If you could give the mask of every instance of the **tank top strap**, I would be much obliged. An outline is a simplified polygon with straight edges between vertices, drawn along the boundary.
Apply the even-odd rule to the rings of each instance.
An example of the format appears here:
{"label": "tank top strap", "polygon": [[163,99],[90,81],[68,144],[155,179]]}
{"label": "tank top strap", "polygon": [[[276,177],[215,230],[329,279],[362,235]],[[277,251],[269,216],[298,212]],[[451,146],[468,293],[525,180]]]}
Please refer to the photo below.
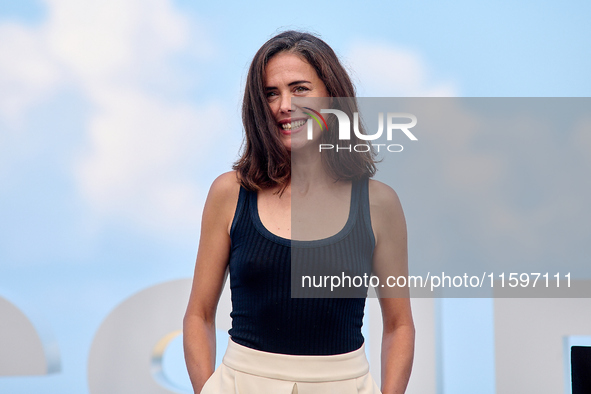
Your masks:
{"label": "tank top strap", "polygon": [[230,237],[232,237],[238,224],[243,217],[248,213],[247,208],[248,210],[247,202],[249,195],[249,191],[242,186],[240,186],[239,196],[231,227],[230,232]]}
{"label": "tank top strap", "polygon": [[370,202],[369,197],[369,177],[365,177],[360,180],[355,182],[358,184],[360,200],[359,201],[359,211],[358,220],[359,224],[364,226],[371,240],[373,246],[375,246],[375,238],[371,222]]}

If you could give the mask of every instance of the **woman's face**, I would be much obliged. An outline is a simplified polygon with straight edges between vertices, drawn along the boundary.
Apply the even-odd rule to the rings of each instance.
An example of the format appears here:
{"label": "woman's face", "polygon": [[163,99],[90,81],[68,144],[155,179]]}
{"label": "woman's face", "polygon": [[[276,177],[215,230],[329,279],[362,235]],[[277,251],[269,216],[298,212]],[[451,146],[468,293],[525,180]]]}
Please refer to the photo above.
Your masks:
{"label": "woman's face", "polygon": [[[267,100],[276,122],[278,131],[285,146],[288,150],[297,149],[307,143],[307,128],[306,123],[308,116],[304,114],[301,107],[292,108],[291,97],[329,97],[328,91],[313,67],[299,56],[288,52],[281,52],[272,57],[267,63],[265,71],[265,88]],[[314,134],[314,140],[318,139],[321,131],[315,127]]]}

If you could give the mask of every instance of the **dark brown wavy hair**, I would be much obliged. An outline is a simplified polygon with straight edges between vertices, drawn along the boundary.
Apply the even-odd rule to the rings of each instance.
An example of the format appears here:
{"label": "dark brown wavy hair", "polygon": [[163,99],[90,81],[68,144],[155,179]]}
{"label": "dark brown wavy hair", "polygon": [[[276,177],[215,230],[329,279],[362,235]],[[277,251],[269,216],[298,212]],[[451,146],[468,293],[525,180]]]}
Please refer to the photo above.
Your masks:
{"label": "dark brown wavy hair", "polygon": [[[237,171],[241,184],[247,189],[256,191],[264,188],[280,186],[282,191],[288,184],[291,176],[291,160],[289,152],[282,143],[277,129],[276,122],[267,102],[265,91],[265,69],[269,60],[278,53],[285,52],[296,54],[313,67],[331,97],[352,99],[339,100],[339,108],[349,114],[356,112],[355,89],[347,72],[330,46],[319,38],[309,33],[294,31],[285,31],[268,40],[256,53],[248,71],[242,108],[242,117],[245,133],[245,141],[240,159],[232,167]],[[374,175],[376,171],[374,150],[365,153],[341,151],[338,154],[332,149],[322,152],[322,159],[327,171],[335,180],[354,180]],[[334,143],[337,139],[336,133],[337,127],[328,127],[331,132],[322,134],[321,143]],[[353,134],[351,138],[351,145],[364,142]]]}

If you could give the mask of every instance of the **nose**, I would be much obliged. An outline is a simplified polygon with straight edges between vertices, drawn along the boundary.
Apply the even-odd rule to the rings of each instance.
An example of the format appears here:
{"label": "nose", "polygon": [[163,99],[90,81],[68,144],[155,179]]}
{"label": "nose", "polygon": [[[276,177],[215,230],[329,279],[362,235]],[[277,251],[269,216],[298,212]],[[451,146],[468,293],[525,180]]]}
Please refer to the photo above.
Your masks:
{"label": "nose", "polygon": [[281,94],[280,101],[280,111],[284,113],[288,113],[291,112],[291,95],[289,94]]}

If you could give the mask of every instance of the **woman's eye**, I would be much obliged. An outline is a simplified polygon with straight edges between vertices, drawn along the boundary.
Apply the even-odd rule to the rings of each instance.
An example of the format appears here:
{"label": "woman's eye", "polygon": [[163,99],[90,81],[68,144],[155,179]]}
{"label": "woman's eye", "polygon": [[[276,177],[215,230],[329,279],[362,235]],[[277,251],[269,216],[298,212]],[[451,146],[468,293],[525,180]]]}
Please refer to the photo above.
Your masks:
{"label": "woman's eye", "polygon": [[268,92],[267,92],[266,96],[268,97],[266,98],[270,98],[277,95],[277,93],[272,91]]}
{"label": "woman's eye", "polygon": [[309,90],[309,89],[303,86],[299,86],[295,88],[295,91],[299,93],[301,93]]}

